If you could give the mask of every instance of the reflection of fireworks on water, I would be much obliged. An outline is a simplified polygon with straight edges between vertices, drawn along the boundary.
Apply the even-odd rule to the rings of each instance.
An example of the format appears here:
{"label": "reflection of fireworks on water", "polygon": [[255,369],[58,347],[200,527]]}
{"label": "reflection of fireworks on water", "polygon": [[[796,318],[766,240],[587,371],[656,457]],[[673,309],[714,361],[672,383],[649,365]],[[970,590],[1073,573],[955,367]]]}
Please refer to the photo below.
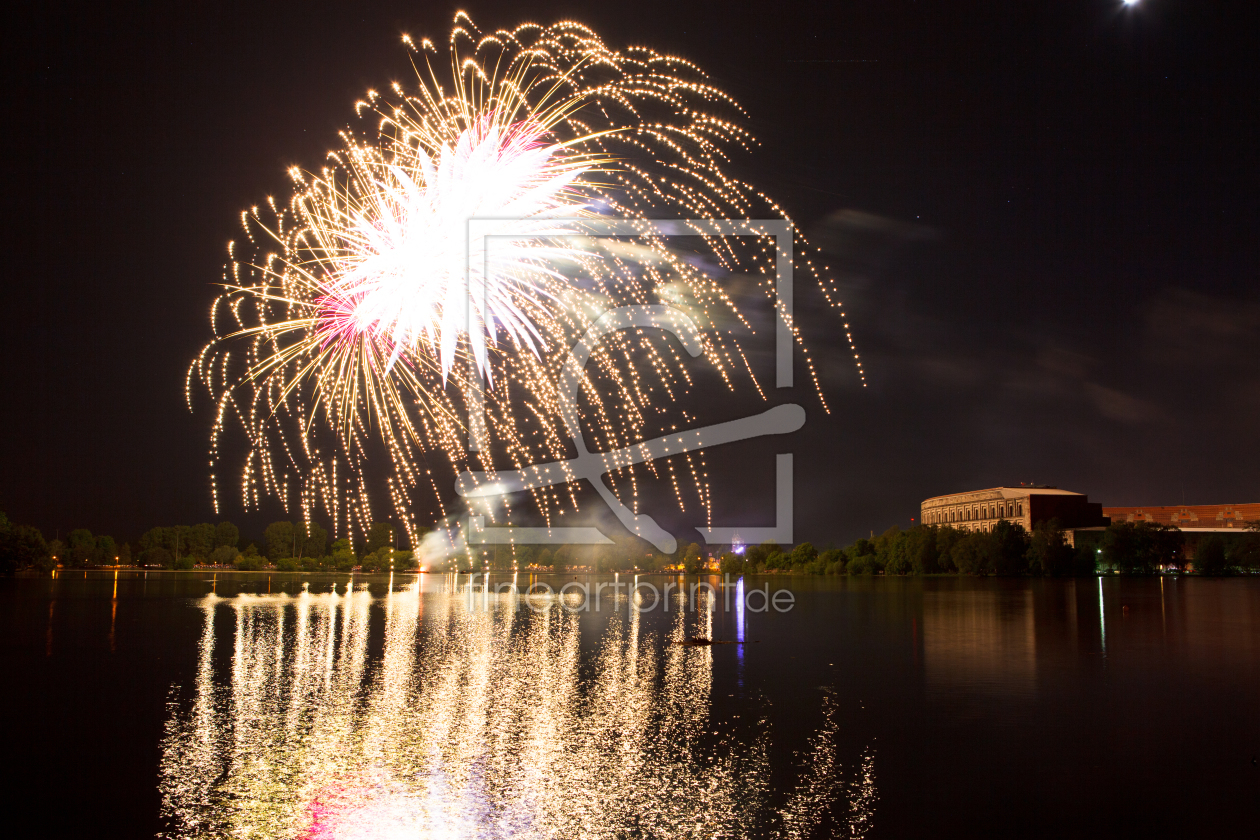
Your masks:
{"label": "reflection of fireworks on water", "polygon": [[553,604],[526,610],[515,595],[496,595],[484,611],[451,590],[422,595],[417,584],[378,600],[367,592],[206,598],[198,675],[186,696],[173,696],[161,751],[160,788],[168,837],[344,838],[517,838],[620,837],[666,838],[863,836],[871,825],[875,796],[871,751],[847,764],[837,755],[841,715],[831,693],[824,695],[820,726],[803,750],[795,784],[787,777],[783,794],[771,789],[770,729],[763,700],[742,700],[739,708],[719,713],[714,704],[714,649],[673,644],[696,635],[713,637],[714,615],[703,591],[698,597],[699,612],[627,613],[624,596],[594,649],[583,649],[584,617]]}
{"label": "reflection of fireworks on water", "polygon": [[[319,174],[293,169],[294,197],[242,214],[248,243],[232,246],[227,289],[210,311],[216,336],[189,369],[189,385],[198,380],[218,401],[210,458],[217,507],[224,435],[231,426],[243,428],[250,449],[239,478],[247,507],[272,494],[307,519],[322,505],[337,534],[365,529],[372,517],[364,468],[370,449],[383,443],[391,462],[385,478],[393,512],[415,542],[417,495],[438,489],[424,454],[439,451],[453,469],[493,472],[492,452],[519,468],[564,454],[555,380],[565,349],[611,306],[664,302],[684,310],[705,334],[705,358],[729,386],[745,377],[763,391],[732,328],[751,327],[717,279],[731,269],[761,274],[766,295],[773,299],[775,254],[766,237],[703,237],[699,251],[684,257],[661,236],[614,239],[577,237],[583,218],[742,218],[782,214],[764,195],[724,171],[728,150],[749,145],[737,105],[690,63],[641,48],[613,52],[588,28],[572,22],[481,35],[462,13],[451,36],[449,74],[435,71],[437,51],[427,40],[412,47],[420,83],[413,92],[396,83],[386,96],[372,90],[358,108],[378,121],[372,137],[343,132],[342,145]],[[610,335],[596,352],[582,394],[593,449],[615,450],[676,426],[653,406],[673,403],[692,381],[674,345],[638,330]],[[681,504],[685,485],[709,508],[702,453],[686,453],[665,466]],[[532,236],[469,252],[466,222],[473,219],[513,219],[512,231]],[[486,437],[479,453],[466,452],[466,397],[486,384]],[[548,519],[575,501],[562,490],[532,490],[533,502]],[[661,470],[650,464],[608,476],[619,496],[638,498],[637,470]],[[801,267],[814,274],[830,301],[832,290],[807,257]]]}

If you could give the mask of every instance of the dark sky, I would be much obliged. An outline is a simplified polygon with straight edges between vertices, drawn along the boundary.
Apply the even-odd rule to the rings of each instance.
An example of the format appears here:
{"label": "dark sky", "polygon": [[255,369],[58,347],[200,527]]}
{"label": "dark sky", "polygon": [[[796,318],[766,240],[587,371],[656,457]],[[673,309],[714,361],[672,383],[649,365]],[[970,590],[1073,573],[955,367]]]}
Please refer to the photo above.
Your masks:
{"label": "dark sky", "polygon": [[[746,107],[762,146],[737,164],[833,253],[871,386],[860,391],[829,316],[808,311],[834,414],[815,412],[797,444],[797,530],[805,539],[842,541],[911,520],[924,496],[1019,481],[1058,484],[1107,504],[1259,502],[1260,291],[1257,287],[1260,106],[1255,5],[1182,0],[1017,2],[690,3],[637,0],[631,3],[470,3],[464,7],[484,29],[573,17],[594,27],[612,46],[643,43],[692,58]],[[209,520],[206,411],[190,416],[182,402],[184,367],[208,336],[207,313],[240,210],[285,187],[287,165],[318,166],[364,91],[409,73],[399,32],[444,41],[456,6],[422,3],[179,3],[74,5],[34,3],[6,21],[4,385],[0,509],[53,535],[81,525],[129,539],[151,525]],[[748,499],[764,499],[771,461],[751,458]],[[279,508],[246,518],[233,498],[224,514],[251,527],[279,516]]]}

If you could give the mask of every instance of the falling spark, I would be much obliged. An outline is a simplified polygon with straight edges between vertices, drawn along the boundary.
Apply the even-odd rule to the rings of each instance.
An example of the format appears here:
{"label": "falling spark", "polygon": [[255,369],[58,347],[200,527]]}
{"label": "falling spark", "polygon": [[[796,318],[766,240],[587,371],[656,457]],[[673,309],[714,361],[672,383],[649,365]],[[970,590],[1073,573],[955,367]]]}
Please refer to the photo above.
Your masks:
{"label": "falling spark", "polygon": [[[216,406],[209,453],[215,509],[224,476],[236,472],[247,509],[271,496],[309,522],[321,508],[335,535],[366,531],[374,516],[368,483],[387,485],[392,512],[416,546],[434,500],[446,516],[433,469],[495,473],[493,454],[513,468],[562,459],[567,444],[557,379],[568,348],[611,306],[666,303],[684,310],[704,335],[704,357],[731,390],[744,378],[765,396],[735,333],[753,329],[720,280],[732,271],[760,275],[762,292],[773,302],[776,254],[770,236],[692,237],[700,251],[682,252],[664,236],[582,237],[583,219],[749,219],[785,216],[769,198],[725,171],[731,152],[753,146],[739,106],[690,62],[641,47],[612,51],[591,29],[572,21],[483,34],[460,12],[450,37],[448,70],[432,42],[402,37],[417,73],[414,90],[394,82],[385,94],[371,89],[355,109],[371,131],[345,130],[319,173],[290,168],[293,192],[286,204],[272,198],[242,214],[245,241],[230,243],[224,291],[210,309],[214,338],[190,365],[185,394],[191,409],[195,383],[210,392]],[[607,336],[583,374],[580,411],[595,451],[625,448],[666,427],[662,406],[673,406],[693,382],[676,345],[640,329]],[[687,453],[664,465],[683,505],[677,471],[682,470],[706,515],[710,507],[704,458]],[[512,239],[468,251],[468,220],[511,220]],[[572,490],[531,490],[533,503],[547,521],[577,504]],[[642,470],[660,476],[661,466],[649,462],[610,473],[615,492],[638,498]],[[837,310],[836,290],[798,238],[798,261]],[[225,470],[226,439],[235,428],[243,431],[247,452],[238,470]],[[467,451],[469,409],[486,414],[485,446]],[[818,376],[796,326],[782,310],[805,357],[821,403]],[[845,338],[852,347],[851,329],[841,310]]]}

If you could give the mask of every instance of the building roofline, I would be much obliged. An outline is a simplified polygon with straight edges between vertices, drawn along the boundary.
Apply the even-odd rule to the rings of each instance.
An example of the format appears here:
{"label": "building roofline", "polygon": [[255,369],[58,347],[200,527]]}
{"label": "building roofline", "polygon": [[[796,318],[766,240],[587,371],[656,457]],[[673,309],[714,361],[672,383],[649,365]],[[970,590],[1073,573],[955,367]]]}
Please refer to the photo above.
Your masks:
{"label": "building roofline", "polygon": [[1176,510],[1202,508],[1248,508],[1260,506],[1260,502],[1243,503],[1178,504],[1170,505],[1105,505],[1103,510]]}
{"label": "building roofline", "polygon": [[[1241,534],[1248,533],[1247,528],[1231,527],[1200,527],[1173,525],[1176,529],[1184,533],[1226,533]],[[1088,526],[1084,527],[1077,527],[1065,528],[1064,531],[1080,532],[1084,531],[1095,532],[1101,532],[1107,530],[1108,526]]]}
{"label": "building roofline", "polygon": [[1014,486],[1000,486],[990,488],[967,490],[930,497],[924,500],[923,504],[934,501],[964,495],[1008,491],[1016,493],[1032,495],[1063,495],[1082,496],[1087,495],[1071,491],[1062,490],[1058,488],[1048,487]]}

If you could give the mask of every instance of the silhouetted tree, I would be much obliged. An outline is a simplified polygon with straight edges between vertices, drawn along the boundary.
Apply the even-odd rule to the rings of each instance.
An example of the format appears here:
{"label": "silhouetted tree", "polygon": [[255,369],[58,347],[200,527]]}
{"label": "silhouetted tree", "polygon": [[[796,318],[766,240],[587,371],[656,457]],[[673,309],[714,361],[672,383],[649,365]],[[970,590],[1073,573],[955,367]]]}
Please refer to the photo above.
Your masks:
{"label": "silhouetted tree", "polygon": [[1104,531],[1102,545],[1102,558],[1104,562],[1124,573],[1150,574],[1159,566],[1181,565],[1184,538],[1180,530],[1174,527],[1151,522],[1114,522]]}
{"label": "silhouetted tree", "polygon": [[295,554],[295,530],[293,524],[287,521],[279,521],[269,524],[264,532],[264,539],[267,557],[274,562],[280,559],[290,557]]}
{"label": "silhouetted tree", "polygon": [[214,544],[216,548],[224,546],[228,546],[234,548],[238,547],[239,537],[239,530],[235,524],[225,521],[218,524],[215,528]]}
{"label": "silhouetted tree", "polygon": [[120,563],[119,549],[113,537],[106,535],[101,535],[96,538],[96,545],[94,555],[94,562],[98,564],[109,565]]}
{"label": "silhouetted tree", "polygon": [[237,570],[244,571],[256,571],[262,568],[263,564],[263,559],[256,551],[251,554],[238,554],[232,562]]}
{"label": "silhouetted tree", "polygon": [[32,567],[41,568],[50,567],[51,562],[47,545],[40,531],[32,526],[14,525],[0,512],[0,573],[10,575],[19,570]]}
{"label": "silhouetted tree", "polygon": [[1229,570],[1226,554],[1226,548],[1224,540],[1219,535],[1210,535],[1199,541],[1195,548],[1193,563],[1195,572],[1206,575],[1223,575]]}
{"label": "silhouetted tree", "polygon": [[874,543],[866,538],[861,538],[845,550],[846,559],[845,566],[846,573],[852,575],[869,575],[882,570]]}
{"label": "silhouetted tree", "polygon": [[687,546],[683,559],[684,571],[688,574],[699,574],[704,571],[706,562],[702,554],[700,546],[696,543],[692,543]]}
{"label": "silhouetted tree", "polygon": [[950,525],[932,526],[935,532],[935,545],[938,553],[937,562],[941,570],[947,572],[956,572],[960,570],[954,554],[955,550],[968,536],[968,532]]}
{"label": "silhouetted tree", "polygon": [[215,546],[216,527],[209,523],[201,523],[193,526],[189,529],[187,551],[191,554],[201,558],[208,558]]}
{"label": "silhouetted tree", "polygon": [[1027,556],[1030,573],[1050,576],[1067,576],[1074,573],[1075,553],[1072,547],[1067,544],[1066,536],[1057,518],[1035,524],[1029,543]]}
{"label": "silhouetted tree", "polygon": [[905,532],[903,539],[903,554],[913,574],[932,574],[940,571],[939,556],[940,552],[937,546],[937,529],[930,526],[917,525]]}
{"label": "silhouetted tree", "polygon": [[1228,549],[1228,559],[1229,565],[1242,569],[1253,569],[1260,566],[1260,523],[1252,522],[1247,524],[1246,529],[1241,539],[1236,540]]}
{"label": "silhouetted tree", "polygon": [[807,567],[817,559],[818,555],[818,551],[812,543],[808,542],[804,542],[797,545],[791,552],[790,559],[792,568],[805,571]]}
{"label": "silhouetted tree", "polygon": [[361,558],[360,562],[361,570],[365,572],[389,572],[394,549],[387,545],[365,555]]}
{"label": "silhouetted tree", "polygon": [[883,570],[878,561],[878,555],[874,554],[862,554],[848,560],[845,565],[845,570],[846,574],[854,576],[869,575],[873,575]]}
{"label": "silhouetted tree", "polygon": [[892,526],[872,541],[874,547],[877,562],[881,569],[888,571],[891,563],[893,574],[903,574],[910,569],[903,556],[902,531],[898,526]]}
{"label": "silhouetted tree", "polygon": [[68,536],[68,557],[65,563],[66,567],[80,567],[97,564],[96,539],[89,529],[73,529]]}
{"label": "silhouetted tree", "polygon": [[173,554],[169,550],[162,546],[156,546],[145,551],[142,556],[144,565],[153,566],[157,566],[165,568],[174,568],[175,564],[175,559]]}
{"label": "silhouetted tree", "polygon": [[164,547],[166,540],[165,529],[160,527],[156,527],[148,530],[140,537],[139,544],[139,549],[142,554],[154,548],[160,547]]}
{"label": "silhouetted tree", "polygon": [[323,557],[326,552],[328,532],[317,523],[311,522],[305,526],[305,537],[303,549],[304,556],[315,557]]}
{"label": "silhouetted tree", "polygon": [[991,558],[993,553],[990,535],[986,532],[977,531],[968,533],[951,548],[951,556],[960,574],[979,575],[989,573]]}
{"label": "silhouetted tree", "polygon": [[333,566],[339,571],[350,571],[357,561],[350,542],[348,539],[343,538],[335,541],[330,548],[330,559]]}
{"label": "silhouetted tree", "polygon": [[832,548],[825,551],[819,556],[818,561],[822,568],[823,573],[833,575],[844,574],[845,568],[845,553],[839,549]]}
{"label": "silhouetted tree", "polygon": [[1096,574],[1098,569],[1098,559],[1099,555],[1096,549],[1089,546],[1080,546],[1075,549],[1073,557],[1073,573],[1077,576],[1091,576]]}
{"label": "silhouetted tree", "polygon": [[737,575],[744,573],[745,561],[741,556],[730,552],[726,552],[721,555],[719,559],[719,569],[722,574]]}
{"label": "silhouetted tree", "polygon": [[779,553],[781,550],[777,542],[771,541],[767,541],[755,546],[750,546],[746,548],[744,557],[748,563],[755,567],[765,567],[767,560],[771,554]]}
{"label": "silhouetted tree", "polygon": [[168,540],[167,548],[172,552],[177,560],[181,559],[185,555],[189,553],[188,545],[192,530],[190,526],[182,525],[178,525],[170,528],[166,529]]}
{"label": "silhouetted tree", "polygon": [[369,529],[365,549],[369,553],[375,552],[382,548],[394,546],[394,526],[387,522],[373,522]]}
{"label": "silhouetted tree", "polygon": [[516,567],[522,569],[535,564],[538,552],[536,546],[526,544],[515,546],[514,551],[514,560]]}
{"label": "silhouetted tree", "polygon": [[999,575],[1015,575],[1027,573],[1027,554],[1030,542],[1028,533],[1021,524],[1001,519],[989,534],[990,557],[987,564],[989,569]]}

